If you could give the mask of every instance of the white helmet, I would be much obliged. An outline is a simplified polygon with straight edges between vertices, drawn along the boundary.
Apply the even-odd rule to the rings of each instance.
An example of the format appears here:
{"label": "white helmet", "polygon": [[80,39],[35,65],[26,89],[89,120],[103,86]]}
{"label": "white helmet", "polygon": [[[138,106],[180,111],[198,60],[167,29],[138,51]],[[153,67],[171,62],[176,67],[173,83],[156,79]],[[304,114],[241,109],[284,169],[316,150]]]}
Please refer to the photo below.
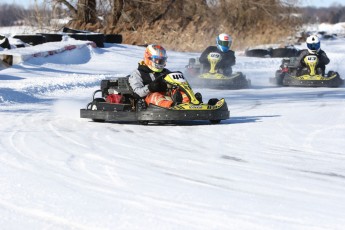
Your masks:
{"label": "white helmet", "polygon": [[216,39],[216,43],[219,50],[223,52],[227,52],[230,48],[232,43],[232,39],[230,35],[223,33],[221,34],[219,34]]}
{"label": "white helmet", "polygon": [[315,35],[313,35],[309,36],[306,40],[307,46],[309,53],[314,54],[316,54],[320,49],[320,42],[319,38]]}

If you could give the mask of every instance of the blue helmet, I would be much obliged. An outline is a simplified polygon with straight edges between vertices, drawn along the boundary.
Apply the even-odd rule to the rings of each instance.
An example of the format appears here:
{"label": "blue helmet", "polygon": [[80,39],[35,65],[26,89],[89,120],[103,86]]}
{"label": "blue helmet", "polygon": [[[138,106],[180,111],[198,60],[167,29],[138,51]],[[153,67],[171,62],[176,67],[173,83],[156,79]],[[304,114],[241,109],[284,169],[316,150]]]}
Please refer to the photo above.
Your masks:
{"label": "blue helmet", "polygon": [[218,34],[216,41],[217,47],[220,51],[225,52],[227,52],[230,48],[232,43],[232,39],[230,35],[223,33],[219,35]]}

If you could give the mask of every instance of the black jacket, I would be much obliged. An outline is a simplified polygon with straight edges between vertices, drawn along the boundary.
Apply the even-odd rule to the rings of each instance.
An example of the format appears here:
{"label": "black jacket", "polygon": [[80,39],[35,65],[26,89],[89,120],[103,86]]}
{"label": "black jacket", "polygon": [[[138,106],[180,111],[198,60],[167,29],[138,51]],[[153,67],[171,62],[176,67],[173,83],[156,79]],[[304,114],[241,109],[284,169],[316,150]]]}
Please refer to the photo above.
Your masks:
{"label": "black jacket", "polygon": [[[323,72],[325,71],[325,67],[328,63],[329,65],[330,60],[327,56],[325,52],[323,50],[319,50],[319,52],[315,54],[318,57],[319,61],[317,67],[317,68],[320,67],[323,71]],[[296,68],[302,68],[306,67],[306,64],[304,62],[304,57],[306,57],[308,55],[313,55],[309,53],[307,49],[303,49],[305,50],[301,50],[296,60],[295,65]]]}
{"label": "black jacket", "polygon": [[[141,97],[145,97],[149,92],[149,90],[148,85],[156,79],[162,74],[167,74],[171,72],[167,69],[164,68],[162,72],[160,73],[155,72],[145,65],[143,61],[138,64],[138,68],[130,75],[129,80],[130,85],[135,93]],[[160,78],[157,82],[157,90],[160,91],[166,91],[167,87],[167,85],[163,80],[163,78]]]}
{"label": "black jacket", "polygon": [[204,65],[204,71],[206,68],[207,72],[210,68],[210,64],[207,58],[208,54],[212,52],[218,53],[220,54],[222,58],[220,62],[218,63],[217,64],[216,68],[223,70],[224,70],[236,64],[236,60],[234,51],[230,50],[226,52],[222,52],[215,46],[209,46],[203,51],[199,59],[200,63]]}
{"label": "black jacket", "polygon": [[[164,76],[172,71],[167,70],[169,69],[164,68],[162,72],[155,72],[153,71],[147,66],[145,64],[139,63],[138,66],[138,70],[143,81],[143,84],[146,85],[152,82],[152,78],[151,78],[150,74],[153,74],[155,79],[163,74]],[[166,82],[165,84],[164,82],[162,91],[165,91],[166,89]],[[157,81],[162,82],[163,82],[163,78],[161,78]]]}

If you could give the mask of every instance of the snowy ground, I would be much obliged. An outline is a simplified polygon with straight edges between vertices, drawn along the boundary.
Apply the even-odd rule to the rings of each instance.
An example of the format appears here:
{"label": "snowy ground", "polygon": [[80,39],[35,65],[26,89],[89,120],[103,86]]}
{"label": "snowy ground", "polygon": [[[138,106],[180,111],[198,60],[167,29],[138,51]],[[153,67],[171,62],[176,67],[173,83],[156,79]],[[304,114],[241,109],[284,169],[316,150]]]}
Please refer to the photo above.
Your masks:
{"label": "snowy ground", "polygon": [[[240,90],[222,90],[198,89],[206,99],[213,97],[225,97],[232,117],[218,125],[210,125],[206,122],[189,123],[182,125],[158,125],[142,126],[133,124],[95,123],[79,117],[79,109],[84,108],[99,85],[101,79],[126,75],[136,68],[145,48],[119,44],[106,44],[106,48],[92,48],[88,46],[47,57],[32,58],[22,63],[0,71],[0,229],[177,229],[221,229],[252,230],[259,229],[342,230],[345,222],[345,88],[281,88],[270,85],[268,79],[272,77],[281,60],[268,58],[262,59],[237,56],[236,70],[244,72],[252,82],[253,88]],[[335,70],[345,77],[345,39],[323,41],[322,46],[332,60],[327,70]],[[168,69],[182,71],[189,58],[200,54],[168,51]]]}

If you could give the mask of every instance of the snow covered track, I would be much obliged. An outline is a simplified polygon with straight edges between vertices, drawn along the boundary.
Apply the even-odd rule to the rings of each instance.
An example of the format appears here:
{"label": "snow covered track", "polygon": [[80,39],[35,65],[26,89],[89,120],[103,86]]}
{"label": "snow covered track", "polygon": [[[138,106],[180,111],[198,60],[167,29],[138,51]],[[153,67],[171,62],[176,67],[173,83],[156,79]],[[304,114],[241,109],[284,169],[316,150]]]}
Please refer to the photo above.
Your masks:
{"label": "snow covered track", "polygon": [[[142,57],[145,48],[125,45],[107,45],[103,49],[86,47],[45,57],[32,58],[0,72],[0,194],[0,225],[5,229],[158,229],[234,229],[247,230],[260,229],[341,230],[345,224],[344,214],[345,208],[345,88],[280,88],[270,85],[268,79],[279,65],[280,59],[260,59],[238,56],[236,70],[244,72],[252,81],[253,88],[241,90],[227,90],[193,89],[201,92],[206,100],[213,97],[226,98],[232,117],[219,125],[210,125],[206,122],[183,123],[179,125],[156,125],[142,126],[135,124],[98,123],[79,118],[79,109],[86,106],[93,91],[99,88],[99,80],[110,77],[125,76],[137,67],[137,63]],[[334,64],[343,58],[337,51],[343,49],[344,39],[335,41],[324,42],[323,47],[332,61],[328,68],[336,70],[344,78],[345,67]],[[169,51],[168,67],[172,70],[182,70],[190,57],[195,57],[196,53],[180,53]]]}

